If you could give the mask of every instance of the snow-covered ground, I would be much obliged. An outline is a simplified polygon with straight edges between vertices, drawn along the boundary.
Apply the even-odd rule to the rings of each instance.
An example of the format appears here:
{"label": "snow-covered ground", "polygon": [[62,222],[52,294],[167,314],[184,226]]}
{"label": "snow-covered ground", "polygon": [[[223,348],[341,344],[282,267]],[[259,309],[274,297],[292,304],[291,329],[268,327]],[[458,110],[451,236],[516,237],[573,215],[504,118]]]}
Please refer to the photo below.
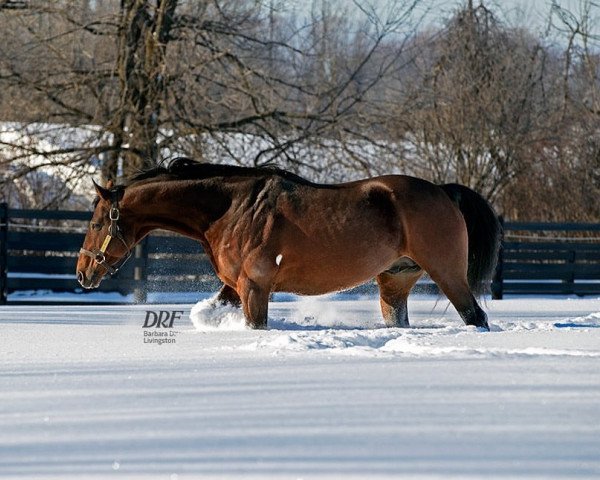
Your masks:
{"label": "snow-covered ground", "polygon": [[[258,479],[383,478],[600,478],[600,299],[521,298],[487,302],[493,332],[482,332],[463,326],[447,301],[417,296],[410,302],[412,329],[382,329],[376,298],[343,300],[315,298],[273,302],[270,306],[270,331],[244,331],[237,315],[226,311],[226,321],[207,324],[206,311],[196,314],[196,329],[188,317],[191,305],[72,307],[22,306],[0,307],[0,478],[165,478],[254,478]],[[147,310],[183,311],[170,329],[143,328]],[[148,336],[148,331],[165,331],[169,337]]]}

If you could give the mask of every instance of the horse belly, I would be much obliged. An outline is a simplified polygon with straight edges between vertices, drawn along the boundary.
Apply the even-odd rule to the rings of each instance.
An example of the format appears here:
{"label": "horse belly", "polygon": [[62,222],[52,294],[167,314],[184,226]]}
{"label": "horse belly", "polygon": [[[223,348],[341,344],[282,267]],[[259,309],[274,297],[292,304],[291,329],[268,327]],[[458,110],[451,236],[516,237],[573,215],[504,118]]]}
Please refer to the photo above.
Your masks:
{"label": "horse belly", "polygon": [[294,254],[282,255],[280,270],[277,275],[274,291],[289,292],[307,295],[319,295],[349,289],[369,281],[384,270],[397,259],[397,253],[391,250],[385,251],[375,251],[371,248],[367,251],[360,250],[330,251],[325,251],[320,255],[307,254],[302,257]]}

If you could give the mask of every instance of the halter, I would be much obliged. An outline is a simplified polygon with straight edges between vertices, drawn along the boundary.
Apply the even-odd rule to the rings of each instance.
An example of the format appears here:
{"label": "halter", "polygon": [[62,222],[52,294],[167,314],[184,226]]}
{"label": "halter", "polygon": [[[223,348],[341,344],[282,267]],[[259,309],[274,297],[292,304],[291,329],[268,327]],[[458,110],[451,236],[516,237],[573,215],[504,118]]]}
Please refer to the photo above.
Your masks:
{"label": "halter", "polygon": [[[120,217],[118,202],[119,192],[117,188],[110,190],[111,198],[111,207],[109,213],[110,222],[109,231],[102,244],[100,249],[87,250],[83,248],[80,249],[80,253],[91,258],[99,265],[105,268],[110,275],[116,274],[120,268],[124,265],[131,255],[131,251],[124,238],[117,222]],[[107,263],[105,253],[110,243],[113,238],[119,239],[125,247],[128,253],[120,260],[119,260],[112,266]]]}

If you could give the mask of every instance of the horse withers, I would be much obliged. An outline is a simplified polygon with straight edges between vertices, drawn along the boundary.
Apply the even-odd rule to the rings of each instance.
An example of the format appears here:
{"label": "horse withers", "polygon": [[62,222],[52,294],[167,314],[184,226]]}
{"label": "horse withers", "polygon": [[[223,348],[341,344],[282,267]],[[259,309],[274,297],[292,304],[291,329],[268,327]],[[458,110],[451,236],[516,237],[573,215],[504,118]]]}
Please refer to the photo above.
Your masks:
{"label": "horse withers", "polygon": [[437,186],[427,181],[409,176],[391,175],[336,185],[315,184],[285,170],[206,164],[182,158],[173,161],[166,167],[159,167],[134,177],[127,185],[102,187],[95,184],[97,195],[95,210],[77,264],[77,278],[84,288],[96,288],[106,273],[113,274],[127,258],[133,247],[154,229],[166,229],[195,239],[201,243],[223,285],[217,297],[222,302],[242,307],[248,325],[253,328],[266,328],[269,295],[274,291],[314,295],[349,289],[375,278],[379,286],[381,310],[386,324],[391,327],[409,327],[407,297],[418,279],[426,272],[453,304],[466,324],[489,329],[487,318],[474,296],[485,291],[493,273],[499,248],[500,226],[493,210],[485,199],[469,188],[455,184]]}

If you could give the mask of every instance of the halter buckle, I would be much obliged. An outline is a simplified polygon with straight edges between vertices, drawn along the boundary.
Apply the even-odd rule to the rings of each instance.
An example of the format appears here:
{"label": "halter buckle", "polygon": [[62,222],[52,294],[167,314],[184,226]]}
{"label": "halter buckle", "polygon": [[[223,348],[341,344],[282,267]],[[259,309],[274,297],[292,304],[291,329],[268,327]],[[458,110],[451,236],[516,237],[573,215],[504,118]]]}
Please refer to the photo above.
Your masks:
{"label": "halter buckle", "polygon": [[106,263],[106,258],[104,253],[100,251],[97,251],[93,253],[95,253],[95,257],[94,258],[96,262],[100,265],[102,265]]}
{"label": "halter buckle", "polygon": [[116,221],[119,219],[120,215],[119,209],[116,207],[112,207],[109,212],[109,217],[111,221]]}

